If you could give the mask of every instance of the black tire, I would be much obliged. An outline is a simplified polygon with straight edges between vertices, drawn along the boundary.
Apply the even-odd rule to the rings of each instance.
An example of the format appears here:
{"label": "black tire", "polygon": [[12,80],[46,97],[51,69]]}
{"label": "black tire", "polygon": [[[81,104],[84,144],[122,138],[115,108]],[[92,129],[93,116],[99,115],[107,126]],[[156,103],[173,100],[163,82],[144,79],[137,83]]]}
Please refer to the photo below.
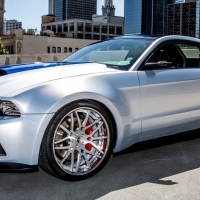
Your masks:
{"label": "black tire", "polygon": [[[97,173],[105,166],[109,159],[113,149],[114,140],[113,125],[109,114],[104,107],[100,105],[95,102],[87,100],[82,100],[67,105],[60,109],[54,116],[50,122],[44,134],[40,149],[39,162],[40,167],[45,171],[50,174],[64,180],[71,181],[77,181],[89,178]],[[95,124],[89,134],[91,138],[88,139],[81,142],[80,138],[74,140],[72,139],[68,139],[64,142],[60,142],[63,138],[67,138],[71,135],[63,135],[66,134],[63,130],[59,128],[63,125],[60,123],[70,123],[74,130],[76,129],[76,135],[84,132],[87,138],[87,133],[90,128],[85,129],[81,132],[79,128],[75,127],[74,118],[75,115],[73,111],[77,109],[79,114],[77,118],[75,118],[77,124],[79,118],[81,122],[81,116],[84,116],[86,122],[88,120],[86,116],[81,114],[81,109],[85,109],[95,113],[87,115],[94,118],[96,113],[101,117],[103,125],[99,124],[94,121]],[[95,145],[98,142],[98,148],[90,145],[90,151],[95,152],[91,154],[85,154],[89,151],[86,142],[88,141]],[[85,153],[81,148],[82,153],[78,153],[81,151],[76,151],[75,148],[79,148],[79,146],[86,149]],[[95,162],[91,167],[90,165],[91,169],[87,168],[89,160],[92,164],[93,158]],[[98,130],[93,134],[99,134],[96,136],[92,136],[90,133],[93,132],[93,129]],[[64,147],[70,148],[71,150],[55,149]],[[77,141],[76,142],[74,149],[71,148],[73,141]],[[77,161],[74,156],[76,154],[78,155]],[[82,122],[78,124],[84,124],[84,117]],[[58,140],[54,139],[57,137],[62,137]],[[102,127],[97,129],[97,125]],[[64,132],[64,133],[60,134],[60,130]],[[76,166],[74,166],[74,161],[76,161]],[[85,168],[89,172],[84,172]],[[59,144],[58,144],[54,141],[59,141]],[[69,124],[65,126],[69,128]],[[72,116],[70,120],[69,115]],[[57,147],[56,145],[60,145],[62,145]],[[72,166],[70,169],[69,165]],[[68,155],[71,151],[72,153]],[[62,154],[59,152],[64,152]],[[71,158],[71,162],[69,161]],[[64,163],[68,163],[68,165]],[[102,155],[101,150],[103,153]]]}

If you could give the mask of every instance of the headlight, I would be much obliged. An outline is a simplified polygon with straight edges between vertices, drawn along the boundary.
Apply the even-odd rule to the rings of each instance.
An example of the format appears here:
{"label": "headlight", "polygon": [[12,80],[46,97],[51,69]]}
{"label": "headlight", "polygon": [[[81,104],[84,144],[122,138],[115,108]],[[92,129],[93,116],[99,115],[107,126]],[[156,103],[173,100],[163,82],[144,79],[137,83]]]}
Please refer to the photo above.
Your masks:
{"label": "headlight", "polygon": [[15,104],[9,101],[0,101],[0,116],[4,115],[13,116],[20,116],[21,114]]}

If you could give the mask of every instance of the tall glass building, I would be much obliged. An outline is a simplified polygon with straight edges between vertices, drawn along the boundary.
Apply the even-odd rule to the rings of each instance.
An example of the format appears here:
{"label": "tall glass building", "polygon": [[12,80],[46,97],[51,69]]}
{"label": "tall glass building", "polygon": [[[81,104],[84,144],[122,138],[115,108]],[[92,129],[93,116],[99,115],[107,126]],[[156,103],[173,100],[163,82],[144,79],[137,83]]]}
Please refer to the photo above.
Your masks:
{"label": "tall glass building", "polygon": [[124,33],[127,34],[140,34],[142,30],[142,0],[124,0],[124,18],[125,22]]}
{"label": "tall glass building", "polygon": [[200,38],[200,1],[185,1],[185,3],[181,3],[169,4],[168,7],[168,17],[167,30],[166,34],[169,35],[181,35],[193,37]]}
{"label": "tall glass building", "polygon": [[81,19],[92,20],[92,15],[95,14],[96,14],[97,8],[97,0],[59,0],[55,0],[55,11],[56,21],[60,21],[70,19]]}
{"label": "tall glass building", "polygon": [[161,35],[165,35],[167,24],[167,5],[175,2],[173,1],[175,0],[142,0],[142,33],[145,34]]}
{"label": "tall glass building", "polygon": [[55,3],[54,1],[56,0],[49,0],[49,13],[48,14],[54,15],[55,13],[54,8],[55,10],[55,5],[54,7]]}

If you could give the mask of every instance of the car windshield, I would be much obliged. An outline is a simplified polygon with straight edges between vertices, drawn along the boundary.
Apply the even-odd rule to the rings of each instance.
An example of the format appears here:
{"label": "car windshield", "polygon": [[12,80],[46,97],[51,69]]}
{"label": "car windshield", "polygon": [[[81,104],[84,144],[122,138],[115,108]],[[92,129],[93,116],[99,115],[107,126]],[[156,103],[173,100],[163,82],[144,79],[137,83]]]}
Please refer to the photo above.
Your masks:
{"label": "car windshield", "polygon": [[95,43],[85,47],[77,52],[68,57],[69,58],[64,59],[64,61],[71,62],[89,62],[105,64],[107,65],[107,67],[113,68],[121,70],[128,70],[144,51],[154,40],[155,39],[137,38],[132,39],[130,38],[121,38],[119,39],[112,39]]}

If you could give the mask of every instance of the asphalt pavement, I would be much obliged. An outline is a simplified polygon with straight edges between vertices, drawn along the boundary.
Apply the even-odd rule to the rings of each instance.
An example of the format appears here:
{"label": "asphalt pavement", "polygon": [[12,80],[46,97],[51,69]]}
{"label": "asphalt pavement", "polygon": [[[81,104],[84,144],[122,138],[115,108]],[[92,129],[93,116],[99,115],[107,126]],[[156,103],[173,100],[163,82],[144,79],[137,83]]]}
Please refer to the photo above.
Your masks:
{"label": "asphalt pavement", "polygon": [[41,170],[35,173],[0,173],[0,200],[8,200],[12,199],[21,200],[33,200],[38,199],[43,200],[57,200],[91,200],[95,199],[104,200],[122,200],[136,199],[140,200],[147,199],[157,200],[164,199],[191,199],[193,200],[200,199],[200,130],[187,132],[176,135],[150,141],[139,143],[111,158],[107,165],[100,173],[89,179],[78,182],[69,182],[58,179],[48,174]]}

